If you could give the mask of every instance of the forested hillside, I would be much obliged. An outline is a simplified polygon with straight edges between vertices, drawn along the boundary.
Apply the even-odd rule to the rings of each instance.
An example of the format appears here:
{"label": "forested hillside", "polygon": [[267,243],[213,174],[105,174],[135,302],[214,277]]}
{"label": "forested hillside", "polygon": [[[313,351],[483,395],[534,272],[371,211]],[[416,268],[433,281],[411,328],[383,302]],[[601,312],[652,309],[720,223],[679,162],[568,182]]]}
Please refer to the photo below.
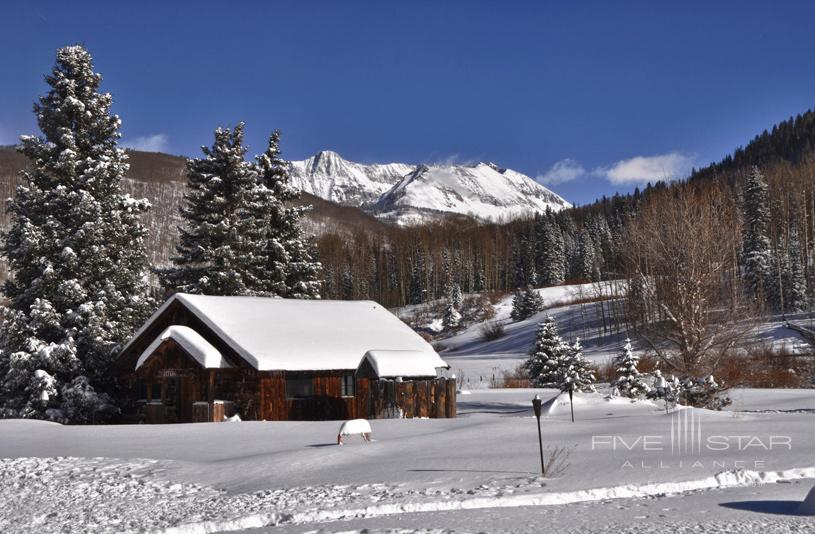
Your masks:
{"label": "forested hillside", "polygon": [[[745,180],[753,165],[758,165],[768,186],[768,237],[782,285],[799,263],[810,295],[813,285],[815,258],[815,166],[811,157],[815,131],[815,112],[810,111],[771,128],[720,162],[694,172],[688,180],[667,185],[662,182],[628,194],[605,197],[590,205],[503,224],[481,223],[464,216],[450,216],[431,224],[407,229],[389,225],[356,208],[339,205],[305,193],[297,203],[313,206],[303,223],[307,232],[315,235],[323,267],[323,297],[341,299],[374,299],[390,307],[445,297],[455,286],[462,291],[508,291],[527,285],[548,285],[571,281],[590,281],[625,276],[630,267],[626,258],[629,221],[651,200],[672,209],[681,190],[691,188],[699,194],[714,186],[739,207]],[[166,265],[177,241],[178,207],[184,188],[184,158],[164,154],[129,152],[131,167],[124,187],[134,196],[148,198],[153,206],[144,218],[149,229],[148,250],[153,265]],[[0,205],[12,194],[25,159],[9,147],[0,148]],[[773,306],[780,309],[786,288],[774,289]],[[735,207],[736,231],[741,232],[742,214]],[[738,263],[741,249],[732,250],[733,261]],[[4,208],[0,223],[5,227],[8,219]],[[782,308],[790,308],[789,295]]]}

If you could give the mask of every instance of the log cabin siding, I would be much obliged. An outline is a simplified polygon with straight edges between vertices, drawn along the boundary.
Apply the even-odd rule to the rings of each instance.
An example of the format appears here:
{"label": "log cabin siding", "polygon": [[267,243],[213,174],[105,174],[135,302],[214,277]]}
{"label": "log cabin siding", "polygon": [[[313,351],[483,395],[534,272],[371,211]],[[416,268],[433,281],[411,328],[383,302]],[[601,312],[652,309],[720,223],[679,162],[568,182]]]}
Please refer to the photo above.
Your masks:
{"label": "log cabin siding", "polygon": [[[193,422],[193,402],[229,401],[242,420],[344,420],[356,418],[376,419],[392,414],[392,406],[398,406],[406,417],[455,417],[455,381],[443,378],[399,381],[379,379],[367,359],[356,369],[342,369],[326,371],[258,371],[245,360],[205,323],[178,301],[174,301],[122,352],[111,369],[118,379],[117,401],[122,409],[124,422],[144,421],[148,410],[153,414],[148,420],[154,422]],[[232,365],[232,369],[205,369],[171,338],[163,342],[137,371],[135,366],[141,354],[170,325],[186,326],[196,331]],[[307,398],[293,399],[286,397],[286,377],[311,379],[313,395]],[[342,377],[348,374],[354,374],[354,396],[342,396]],[[177,388],[176,405],[147,404],[167,397],[167,387]]]}

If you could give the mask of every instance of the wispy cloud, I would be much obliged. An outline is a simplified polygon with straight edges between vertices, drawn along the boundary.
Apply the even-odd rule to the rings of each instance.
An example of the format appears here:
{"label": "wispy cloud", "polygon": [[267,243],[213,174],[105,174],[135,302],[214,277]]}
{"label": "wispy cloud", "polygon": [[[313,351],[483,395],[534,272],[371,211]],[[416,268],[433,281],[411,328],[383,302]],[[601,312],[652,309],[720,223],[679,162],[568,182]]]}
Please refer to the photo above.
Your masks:
{"label": "wispy cloud", "polygon": [[129,149],[151,152],[166,152],[168,147],[168,138],[166,134],[160,133],[151,135],[136,137],[131,139],[127,139],[122,141],[121,145]]}
{"label": "wispy cloud", "polygon": [[586,174],[585,168],[578,161],[568,158],[556,162],[545,174],[537,176],[536,180],[540,183],[547,185],[559,184],[572,181]]}
{"label": "wispy cloud", "polygon": [[666,181],[681,178],[688,175],[695,162],[694,156],[674,151],[669,153],[651,156],[639,156],[619,161],[610,166],[597,168],[592,171],[593,175],[604,177],[614,184],[627,184]]}

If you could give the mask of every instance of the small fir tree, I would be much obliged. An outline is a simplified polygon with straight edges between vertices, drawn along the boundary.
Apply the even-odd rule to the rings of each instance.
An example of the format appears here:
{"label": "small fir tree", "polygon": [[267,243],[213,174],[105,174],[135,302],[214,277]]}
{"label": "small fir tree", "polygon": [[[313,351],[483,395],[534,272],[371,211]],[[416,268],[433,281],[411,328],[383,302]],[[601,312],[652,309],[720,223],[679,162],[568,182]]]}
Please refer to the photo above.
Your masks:
{"label": "small fir tree", "polygon": [[516,321],[520,321],[528,318],[541,311],[544,307],[544,301],[540,294],[529,285],[523,290],[517,290],[513,296],[511,318]]}
{"label": "small fir tree", "polygon": [[532,387],[559,387],[563,379],[563,370],[566,366],[566,361],[569,357],[570,347],[559,337],[554,319],[549,315],[544,321],[538,325],[535,341],[527,359],[523,365],[528,374]]}
{"label": "small fir tree", "polygon": [[625,344],[621,351],[614,360],[614,365],[617,376],[613,386],[618,390],[620,394],[632,398],[639,398],[645,396],[650,392],[650,388],[642,378],[642,376],[638,369],[639,359],[633,352],[630,340],[626,339]]}
{"label": "small fir tree", "polygon": [[457,310],[461,310],[463,303],[463,296],[460,285],[454,282],[449,297],[450,301]]}
{"label": "small fir tree", "polygon": [[566,353],[566,357],[562,361],[562,367],[559,373],[561,378],[559,386],[562,392],[589,391],[595,391],[594,384],[596,380],[592,369],[588,360],[583,357],[582,352],[582,346],[578,337]]}
{"label": "small fir tree", "polygon": [[456,308],[453,302],[448,302],[442,321],[444,330],[452,330],[459,327],[461,320],[461,314]]}

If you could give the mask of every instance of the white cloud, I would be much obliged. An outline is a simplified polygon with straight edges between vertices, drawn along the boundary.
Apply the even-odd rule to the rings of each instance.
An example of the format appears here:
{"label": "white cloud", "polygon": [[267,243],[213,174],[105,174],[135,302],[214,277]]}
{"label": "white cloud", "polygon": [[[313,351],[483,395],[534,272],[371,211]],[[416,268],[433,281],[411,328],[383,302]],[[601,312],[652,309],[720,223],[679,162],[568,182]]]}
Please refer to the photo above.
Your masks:
{"label": "white cloud", "polygon": [[580,163],[572,159],[566,158],[557,162],[545,173],[536,178],[537,182],[548,185],[557,184],[571,181],[585,174],[586,170]]}
{"label": "white cloud", "polygon": [[122,146],[130,149],[151,152],[166,152],[168,147],[168,138],[166,134],[161,133],[152,135],[136,137],[130,140],[125,140],[121,142]]}
{"label": "white cloud", "polygon": [[662,180],[667,181],[687,176],[694,165],[695,157],[677,152],[671,152],[666,154],[650,156],[638,156],[628,159],[619,161],[609,167],[599,167],[593,170],[592,174],[605,177],[614,184],[624,184],[654,182]]}

